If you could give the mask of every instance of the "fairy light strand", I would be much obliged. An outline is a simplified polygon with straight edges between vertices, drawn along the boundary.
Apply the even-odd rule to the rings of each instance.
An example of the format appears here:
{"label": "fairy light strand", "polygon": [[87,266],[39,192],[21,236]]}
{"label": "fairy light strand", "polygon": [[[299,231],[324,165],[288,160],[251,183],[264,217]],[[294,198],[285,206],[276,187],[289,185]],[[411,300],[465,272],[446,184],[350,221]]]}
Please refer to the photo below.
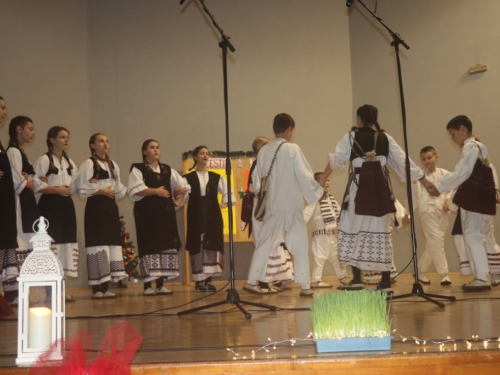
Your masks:
{"label": "fairy light strand", "polygon": [[[421,339],[415,336],[405,336],[398,333],[395,328],[392,332],[392,335],[400,338],[403,343],[410,340],[415,342],[415,344],[424,346],[428,344],[438,345],[440,351],[444,351],[446,344],[453,343],[453,349],[457,351],[457,343],[463,343],[467,345],[467,350],[471,350],[474,343],[483,345],[484,349],[488,349],[488,344],[492,342],[500,342],[500,337],[493,339],[481,339],[478,335],[474,335],[470,338],[462,340],[456,340],[449,336],[444,340]],[[226,350],[233,354],[233,360],[251,359],[255,359],[257,353],[262,352],[270,353],[270,349],[275,350],[279,348],[279,345],[288,344],[293,348],[298,341],[314,341],[313,334],[311,331],[308,336],[304,338],[294,338],[277,341],[273,341],[269,336],[267,344],[255,350],[252,350],[250,356],[242,356],[231,348],[226,348]],[[426,352],[426,348],[424,348],[424,352]]]}

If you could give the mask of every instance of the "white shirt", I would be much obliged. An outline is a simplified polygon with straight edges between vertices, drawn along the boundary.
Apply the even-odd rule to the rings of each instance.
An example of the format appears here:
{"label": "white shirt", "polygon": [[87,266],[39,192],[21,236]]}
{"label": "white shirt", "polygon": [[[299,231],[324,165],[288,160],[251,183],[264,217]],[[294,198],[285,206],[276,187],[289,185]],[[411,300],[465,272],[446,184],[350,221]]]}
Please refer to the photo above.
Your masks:
{"label": "white shirt", "polygon": [[[474,137],[471,137],[465,140],[460,159],[453,172],[450,172],[442,178],[441,182],[435,185],[439,192],[455,189],[468,179],[471,175],[478,157],[487,158],[488,156],[488,152],[486,146],[480,142],[476,141]],[[496,188],[498,189],[498,181],[495,167],[490,163],[489,165],[492,169]]]}
{"label": "white shirt", "polygon": [[[54,166],[58,169],[58,174],[51,173],[47,178],[47,185],[56,187],[66,185],[70,188],[70,195],[76,192],[76,182],[78,178],[78,170],[74,162],[70,158],[69,161],[73,168],[70,176],[68,172],[69,165],[67,159],[63,157],[60,162],[56,155],[52,154]],[[34,167],[37,177],[45,176],[49,169],[50,161],[47,155],[45,154],[37,159],[34,164]],[[37,193],[42,189],[37,189]]]}
{"label": "white shirt", "polygon": [[[135,167],[133,167],[129,175],[128,188],[128,195],[132,201],[139,201],[145,197],[143,196],[134,195],[149,188],[145,183],[143,175],[141,171]],[[180,176],[178,172],[171,168],[170,186],[171,184],[172,193],[173,195],[174,190],[180,188],[187,188],[187,184],[185,180]],[[155,168],[150,163],[149,166],[154,172],[159,173],[161,172],[161,168],[159,163]],[[173,196],[170,198],[174,198]]]}
{"label": "white shirt", "polygon": [[[401,181],[406,181],[406,161],[405,163],[406,154],[388,133],[383,133],[387,136],[389,143],[389,152],[388,157],[376,155],[383,168],[386,163],[395,171]],[[329,155],[329,163],[332,170],[342,169],[350,159],[352,146],[351,143],[353,137],[354,139],[355,132],[350,132],[343,136],[336,147],[335,153]],[[423,177],[424,174],[420,168],[410,159],[410,176],[411,180],[417,180]],[[356,158],[351,162],[354,168],[363,166],[364,158]]]}
{"label": "white shirt", "polygon": [[[318,201],[321,197],[323,193],[323,188],[314,180],[312,170],[298,145],[286,142],[279,150],[271,174],[266,205],[266,214],[268,210],[275,213],[280,212],[290,212],[297,211],[301,217],[304,198],[309,205]],[[256,167],[252,175],[253,185],[257,194],[260,190],[261,178],[267,175],[276,150],[285,139],[277,138],[260,149]]]}
{"label": "white shirt", "polygon": [[[412,194],[414,210],[415,212],[418,208],[419,213],[421,214],[429,210],[437,209],[442,210],[446,200],[450,198],[451,194],[451,191],[446,191],[438,197],[434,197],[430,195],[426,189],[418,182],[414,182],[412,185]],[[432,173],[425,169],[424,172],[427,179],[435,185],[441,182],[444,176],[450,172],[440,168],[436,168],[434,172]]]}
{"label": "white shirt", "polygon": [[[100,189],[104,189],[110,185],[115,191],[115,199],[119,199],[125,195],[127,190],[120,180],[120,173],[118,165],[114,162],[112,162],[114,167],[114,172],[110,171],[107,163],[99,160],[97,161],[101,169],[108,171],[109,175],[109,179],[102,180],[98,180],[97,183],[90,183],[89,180],[93,178],[94,170],[93,160],[88,159],[80,165],[77,187],[77,194],[82,198],[87,198],[92,196]],[[114,173],[115,179],[111,178]]]}
{"label": "white shirt", "polygon": [[[205,197],[206,193],[206,186],[209,180],[209,175],[208,171],[203,172],[196,170],[196,174],[199,180],[200,188],[200,195]],[[228,199],[227,184],[226,180],[221,176],[218,183],[218,189],[217,187],[218,193],[222,193],[222,204],[228,203]],[[185,184],[187,188],[187,193],[189,193],[191,192],[191,187],[187,182],[186,178],[183,178]],[[231,190],[231,197],[232,205],[236,204],[236,200],[234,196],[234,192],[235,191]],[[183,205],[187,199],[188,194],[186,195],[181,205]]]}
{"label": "white shirt", "polygon": [[[13,180],[14,187],[16,195],[20,195],[24,189],[27,183],[26,179],[22,174],[22,154],[17,148],[11,147],[6,152],[10,162]],[[35,191],[37,191],[46,188],[47,184],[40,181],[36,175],[28,175],[28,180],[34,180],[35,186]]]}

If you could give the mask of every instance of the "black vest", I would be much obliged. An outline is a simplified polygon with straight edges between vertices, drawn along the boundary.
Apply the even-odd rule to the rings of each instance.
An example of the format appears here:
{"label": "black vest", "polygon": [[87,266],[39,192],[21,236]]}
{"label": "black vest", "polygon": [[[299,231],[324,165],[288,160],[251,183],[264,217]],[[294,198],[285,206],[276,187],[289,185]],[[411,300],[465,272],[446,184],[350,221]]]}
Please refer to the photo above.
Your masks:
{"label": "black vest", "polygon": [[[370,128],[359,128],[354,131],[354,139],[356,140],[357,144],[351,140],[352,146],[350,160],[353,160],[358,157],[366,155],[365,153],[373,150],[374,142],[374,138],[376,131]],[[375,151],[377,156],[383,156],[387,157],[389,154],[389,142],[387,136],[384,132],[378,132],[378,137]],[[361,146],[362,150],[358,147]]]}
{"label": "black vest", "polygon": [[218,185],[220,178],[219,174],[209,171],[209,180],[206,187],[206,197],[201,197],[200,183],[196,171],[184,175],[191,187],[191,191],[187,211],[187,228],[186,249],[193,254],[200,252],[201,240],[201,234],[204,233],[203,248],[209,250],[223,252],[223,222],[221,210],[217,199],[218,189]]}
{"label": "black vest", "polygon": [[158,188],[162,186],[169,191],[171,196],[168,198],[163,198],[156,195],[146,196],[134,203],[134,215],[136,226],[137,238],[139,255],[141,256],[158,253],[165,250],[174,249],[179,249],[181,245],[177,224],[175,209],[172,198],[173,194],[170,183],[171,175],[171,167],[165,164],[160,164],[160,173],[155,173],[146,163],[132,164],[131,171],[134,167],[141,171],[145,183],[148,188]]}
{"label": "black vest", "polygon": [[[50,176],[48,175],[53,174],[57,175],[59,171],[59,170],[53,163],[53,167],[51,169],[50,162],[54,156],[49,152],[48,151],[45,155],[48,157],[49,161],[49,168],[45,176]],[[68,164],[67,173],[71,176],[72,174],[71,165],[70,161],[68,157],[64,155],[63,157],[64,157]]]}

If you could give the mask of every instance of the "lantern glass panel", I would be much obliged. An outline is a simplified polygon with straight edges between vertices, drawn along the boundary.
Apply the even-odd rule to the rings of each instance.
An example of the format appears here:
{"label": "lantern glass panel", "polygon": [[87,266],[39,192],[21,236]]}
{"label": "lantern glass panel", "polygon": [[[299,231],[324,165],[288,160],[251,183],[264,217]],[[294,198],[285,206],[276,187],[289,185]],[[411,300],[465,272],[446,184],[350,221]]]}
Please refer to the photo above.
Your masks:
{"label": "lantern glass panel", "polygon": [[42,285],[36,286],[32,285],[27,287],[27,301],[29,301],[28,312],[27,349],[44,349],[52,343],[52,305],[51,301],[54,289],[53,285]]}

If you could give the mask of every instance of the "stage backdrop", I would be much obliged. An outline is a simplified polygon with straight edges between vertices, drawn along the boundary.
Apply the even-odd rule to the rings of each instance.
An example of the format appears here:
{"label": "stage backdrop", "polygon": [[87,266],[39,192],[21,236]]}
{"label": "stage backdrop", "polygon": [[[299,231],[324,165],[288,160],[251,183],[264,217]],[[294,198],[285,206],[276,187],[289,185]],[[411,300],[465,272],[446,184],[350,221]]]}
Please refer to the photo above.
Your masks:
{"label": "stage backdrop", "polygon": [[[252,242],[248,235],[248,225],[245,229],[245,224],[241,220],[241,206],[244,193],[248,185],[249,171],[254,158],[253,151],[236,151],[230,152],[231,168],[231,188],[236,200],[236,204],[232,206],[233,218],[233,226],[232,230],[233,238],[233,242]],[[223,151],[213,151],[208,166],[208,170],[219,174],[227,180],[226,166],[227,154]],[[182,153],[182,174],[189,173],[194,163],[192,155],[192,150]],[[223,222],[224,242],[229,243],[229,208],[222,209]],[[184,284],[189,283],[190,277],[190,272],[189,263],[187,260],[184,264]],[[188,201],[184,208],[184,227],[187,228],[187,213]],[[229,264],[229,254],[226,250],[226,263]],[[219,202],[222,202],[222,194],[218,193]],[[185,251],[186,260],[189,259],[189,252]]]}

